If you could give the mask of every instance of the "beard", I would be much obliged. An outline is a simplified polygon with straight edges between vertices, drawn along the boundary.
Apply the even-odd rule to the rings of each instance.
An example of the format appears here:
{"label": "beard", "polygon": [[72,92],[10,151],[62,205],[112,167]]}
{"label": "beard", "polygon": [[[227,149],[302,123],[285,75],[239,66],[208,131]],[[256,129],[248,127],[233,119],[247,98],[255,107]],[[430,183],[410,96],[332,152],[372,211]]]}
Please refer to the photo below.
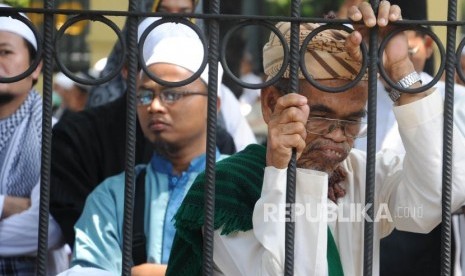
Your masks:
{"label": "beard", "polygon": [[13,94],[6,92],[8,93],[0,93],[0,105],[4,105],[9,103],[13,101],[15,97],[14,96]]}
{"label": "beard", "polygon": [[158,135],[157,136],[154,143],[152,141],[152,145],[155,152],[160,155],[168,159],[175,153],[179,151],[179,146],[178,146],[163,139]]}
{"label": "beard", "polygon": [[[303,168],[326,172],[329,178],[331,178],[334,172],[338,167],[342,161],[346,159],[351,149],[351,145],[346,142],[339,143],[335,143],[329,140],[320,138],[308,143],[301,156],[297,162],[297,167]],[[328,158],[324,156],[322,150],[328,146],[339,149],[340,156],[335,158]]]}

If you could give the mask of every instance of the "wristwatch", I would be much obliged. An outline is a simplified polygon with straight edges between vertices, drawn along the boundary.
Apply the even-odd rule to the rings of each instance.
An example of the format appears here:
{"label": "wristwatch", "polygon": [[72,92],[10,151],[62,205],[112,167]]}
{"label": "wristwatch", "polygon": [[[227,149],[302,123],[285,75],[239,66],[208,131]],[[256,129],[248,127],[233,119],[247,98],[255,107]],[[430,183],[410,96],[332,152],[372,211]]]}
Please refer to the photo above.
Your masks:
{"label": "wristwatch", "polygon": [[[415,71],[412,72],[397,82],[397,86],[398,85],[403,88],[408,88],[414,84],[418,82],[422,83],[420,75]],[[392,101],[395,102],[399,99],[402,92],[399,91],[395,89],[391,89],[388,93]]]}

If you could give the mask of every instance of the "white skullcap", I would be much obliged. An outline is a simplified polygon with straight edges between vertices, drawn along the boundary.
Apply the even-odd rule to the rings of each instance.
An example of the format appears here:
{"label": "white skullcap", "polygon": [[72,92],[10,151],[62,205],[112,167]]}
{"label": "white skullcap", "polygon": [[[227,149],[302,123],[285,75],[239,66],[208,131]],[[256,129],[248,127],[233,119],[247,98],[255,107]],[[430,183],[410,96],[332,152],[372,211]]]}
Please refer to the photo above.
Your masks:
{"label": "white skullcap", "polygon": [[[18,35],[22,37],[29,42],[33,46],[36,51],[37,49],[37,41],[35,36],[33,32],[26,24],[19,20],[6,16],[0,16],[0,31],[5,31],[13,33]],[[11,6],[5,5],[0,3],[0,7],[6,7],[11,8]],[[23,16],[29,20],[27,16],[22,13],[19,13]]]}
{"label": "white skullcap", "polygon": [[54,83],[66,89],[70,89],[74,86],[75,82],[64,74],[65,73],[59,72],[55,75],[54,82]]}
{"label": "white skullcap", "polygon": [[[189,27],[183,24],[175,23],[165,23],[153,29],[146,38],[143,49],[143,55],[146,66],[149,66],[155,63],[167,63],[180,66],[194,73],[198,71],[203,60],[204,54],[204,47],[197,33]],[[140,23],[138,33],[138,40],[147,27],[160,18],[148,18]],[[208,62],[200,77],[208,85]],[[222,80],[223,70],[220,63],[218,66],[218,92]]]}
{"label": "white skullcap", "polygon": [[[150,56],[154,47],[158,44],[159,41],[165,38],[170,37],[189,37],[198,38],[197,34],[194,30],[187,26],[183,24],[177,23],[164,23],[154,28],[147,36],[144,42],[143,53],[143,57],[146,61]],[[152,17],[144,19],[139,25],[138,30],[138,41],[140,42],[141,37],[144,32],[151,24],[160,19],[159,17]]]}

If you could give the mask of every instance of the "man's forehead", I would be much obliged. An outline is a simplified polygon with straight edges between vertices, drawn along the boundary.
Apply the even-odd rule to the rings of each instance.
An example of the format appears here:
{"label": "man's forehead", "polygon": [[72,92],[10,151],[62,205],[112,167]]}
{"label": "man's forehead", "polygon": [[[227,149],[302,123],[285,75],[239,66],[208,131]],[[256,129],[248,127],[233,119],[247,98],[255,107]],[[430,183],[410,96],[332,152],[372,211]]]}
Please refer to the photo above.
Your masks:
{"label": "man's forehead", "polygon": [[[23,39],[23,37],[15,33],[8,31],[6,31],[0,30],[0,35],[5,36],[5,37],[8,36],[8,38],[12,37],[16,37],[22,39]],[[7,42],[6,40],[5,42]]]}
{"label": "man's forehead", "polygon": [[[313,91],[326,94],[343,94],[358,93],[367,94],[362,92],[368,92],[368,81],[362,80],[353,85],[350,89],[341,92],[335,93],[334,92],[321,90],[312,85],[308,80],[301,80],[299,83],[300,86],[299,89],[302,92],[313,92]],[[324,80],[315,80],[315,82],[321,86],[326,88],[329,90],[332,88],[339,88],[347,85],[353,81],[338,79],[326,79]]]}
{"label": "man's forehead", "polygon": [[361,118],[366,116],[367,111],[364,105],[349,105],[345,106],[337,105],[333,105],[326,103],[318,103],[312,102],[314,103],[309,103],[310,111],[311,114],[324,114],[324,116],[336,118]]}
{"label": "man's forehead", "polygon": [[188,7],[189,8],[193,8],[194,6],[195,5],[193,0],[162,0],[160,4],[160,6],[165,7],[169,7],[184,8]]}
{"label": "man's forehead", "polygon": [[[6,31],[0,31],[0,46],[4,47],[6,46],[15,47],[22,46],[26,47],[26,41],[23,37],[12,32]],[[23,42],[25,43],[20,43]]]}
{"label": "man's forehead", "polygon": [[343,116],[360,114],[363,117],[368,96],[366,85],[358,84],[355,87],[347,91],[336,93],[322,91],[313,87],[309,88],[308,86],[302,90],[302,94],[308,98],[308,102],[312,112],[316,111],[330,114]]}

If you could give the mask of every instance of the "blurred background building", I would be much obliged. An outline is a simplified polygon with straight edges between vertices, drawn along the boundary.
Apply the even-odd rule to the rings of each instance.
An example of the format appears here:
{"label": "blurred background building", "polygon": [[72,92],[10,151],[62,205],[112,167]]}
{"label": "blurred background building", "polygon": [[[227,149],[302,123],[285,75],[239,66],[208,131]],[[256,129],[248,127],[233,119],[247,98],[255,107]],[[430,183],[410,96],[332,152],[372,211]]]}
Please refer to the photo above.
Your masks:
{"label": "blurred background building", "polygon": [[[105,63],[105,59],[109,54],[117,38],[116,34],[108,27],[99,22],[82,21],[69,27],[64,36],[60,41],[58,45],[59,59],[72,71],[86,71],[95,66],[99,70]],[[257,0],[251,1],[243,0],[239,1],[221,0],[221,14],[269,15],[290,15],[290,0]],[[97,0],[54,0],[55,7],[60,9],[87,10],[114,10],[123,11],[128,9],[128,0],[103,1]],[[303,16],[321,17],[331,10],[336,11],[344,0],[302,0],[302,7],[301,12]],[[258,31],[258,27],[248,27],[243,29],[245,40],[244,45],[249,53],[254,57],[259,53],[266,36],[262,31]],[[428,16],[430,20],[445,20],[447,16],[447,6],[443,1],[427,0]],[[15,6],[43,8],[43,0],[0,0],[2,2]],[[28,14],[38,29],[42,30],[43,16],[35,14]],[[445,42],[446,27],[432,27],[437,35]],[[108,17],[122,29],[125,21],[124,17],[113,16]],[[55,23],[58,30],[70,16],[58,15]],[[224,35],[224,31],[233,26],[236,22],[226,21],[221,24],[221,34]],[[260,71],[261,61],[254,58],[253,63],[253,70]],[[460,19],[464,13],[463,9],[465,0],[458,0]],[[204,12],[208,12],[209,0],[203,0],[202,5]],[[143,0],[139,6],[150,6],[143,3],[151,0]]]}

